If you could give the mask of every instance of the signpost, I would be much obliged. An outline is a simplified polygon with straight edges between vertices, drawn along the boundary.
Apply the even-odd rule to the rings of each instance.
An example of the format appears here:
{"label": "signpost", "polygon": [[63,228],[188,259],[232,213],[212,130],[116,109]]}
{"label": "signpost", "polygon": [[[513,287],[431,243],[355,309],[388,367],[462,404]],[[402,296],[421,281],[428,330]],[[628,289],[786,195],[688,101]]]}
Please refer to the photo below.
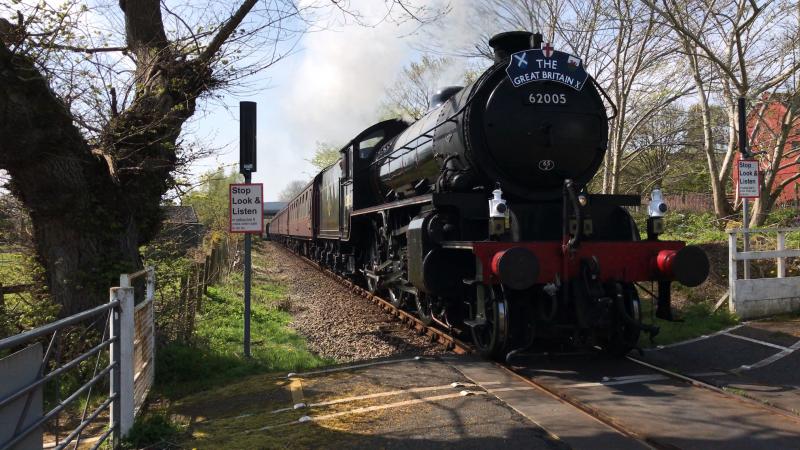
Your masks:
{"label": "signpost", "polygon": [[248,184],[230,184],[229,187],[229,214],[230,222],[229,231],[233,233],[261,233],[263,230],[263,223],[264,219],[263,210],[263,184],[259,183],[252,183]]}
{"label": "signpost", "polygon": [[244,175],[245,184],[230,184],[230,204],[229,208],[230,226],[230,233],[244,233],[244,331],[243,344],[245,357],[251,357],[250,344],[251,288],[251,233],[263,233],[263,183],[252,184],[252,172],[256,172],[256,103],[242,101],[240,105],[240,173]]}
{"label": "signpost", "polygon": [[759,175],[759,165],[757,160],[743,160],[738,161],[738,182],[737,191],[739,198],[745,200],[759,197],[759,188],[760,184]]}
{"label": "signpost", "polygon": [[[738,165],[738,179],[737,194],[743,201],[743,252],[749,251],[749,220],[748,207],[749,199],[759,197],[760,189],[759,167],[758,161],[744,158],[753,158],[747,147],[747,136],[745,106],[745,97],[739,97],[738,102],[738,136],[741,158]],[[749,261],[744,260],[744,279],[750,279],[750,270]]]}

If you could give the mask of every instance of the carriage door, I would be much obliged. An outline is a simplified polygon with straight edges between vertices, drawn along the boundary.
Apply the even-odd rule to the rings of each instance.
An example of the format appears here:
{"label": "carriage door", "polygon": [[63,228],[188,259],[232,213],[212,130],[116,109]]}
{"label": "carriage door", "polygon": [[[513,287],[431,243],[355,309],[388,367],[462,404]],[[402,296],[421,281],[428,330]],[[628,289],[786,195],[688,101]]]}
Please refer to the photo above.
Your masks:
{"label": "carriage door", "polygon": [[346,148],[342,153],[341,165],[340,191],[341,207],[339,208],[340,220],[340,235],[342,240],[349,240],[350,216],[352,211],[353,201],[353,145]]}

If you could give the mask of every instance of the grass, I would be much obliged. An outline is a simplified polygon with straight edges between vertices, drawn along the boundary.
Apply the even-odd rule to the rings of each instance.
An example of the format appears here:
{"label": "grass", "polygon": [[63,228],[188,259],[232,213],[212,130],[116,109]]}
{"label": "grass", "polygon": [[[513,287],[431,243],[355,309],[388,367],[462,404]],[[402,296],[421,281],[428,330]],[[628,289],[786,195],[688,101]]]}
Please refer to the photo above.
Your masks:
{"label": "grass", "polygon": [[659,319],[654,316],[652,302],[648,301],[642,301],[642,314],[645,322],[652,323],[660,328],[660,332],[651,343],[648,334],[643,333],[639,343],[640,347],[645,348],[661,345],[666,345],[713,333],[735,325],[740,321],[725,308],[712,312],[709,303],[697,303],[687,304],[677,315],[680,322],[672,322]]}
{"label": "grass", "polygon": [[129,448],[138,448],[150,445],[162,445],[174,439],[179,441],[186,425],[172,422],[173,408],[187,398],[205,395],[196,393],[223,386],[234,385],[255,375],[279,372],[285,373],[301,371],[332,363],[313,354],[307,349],[304,338],[290,328],[291,316],[288,312],[287,286],[278,280],[271,279],[266,268],[271,263],[257,250],[261,247],[255,245],[253,255],[254,265],[251,298],[251,358],[243,356],[243,282],[241,273],[234,273],[225,281],[210,287],[195,320],[195,335],[191,343],[172,343],[158,350],[156,366],[156,381],[153,392],[150,411],[139,418],[127,441]]}
{"label": "grass", "polygon": [[285,286],[254,277],[251,313],[251,359],[243,356],[243,303],[241,275],[233,275],[224,285],[210,286],[202,307],[202,312],[197,316],[195,341],[192,345],[173,343],[159,351],[157,366],[157,391],[173,399],[253,374],[277,371],[296,371],[320,366],[329,362],[307,351],[304,339],[288,327],[291,317],[288,313],[277,308],[285,298]]}
{"label": "grass", "polygon": [[178,426],[173,423],[165,414],[153,414],[139,417],[138,417],[128,434],[121,443],[121,448],[126,449],[137,449],[149,447],[156,448],[164,448],[168,446],[165,444],[178,435],[180,431]]}

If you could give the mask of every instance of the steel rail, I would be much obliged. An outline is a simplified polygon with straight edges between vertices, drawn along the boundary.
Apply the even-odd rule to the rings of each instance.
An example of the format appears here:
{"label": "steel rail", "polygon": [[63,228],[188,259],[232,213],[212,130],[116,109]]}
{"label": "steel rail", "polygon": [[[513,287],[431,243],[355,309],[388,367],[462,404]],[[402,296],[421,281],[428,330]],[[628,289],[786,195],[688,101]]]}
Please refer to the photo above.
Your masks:
{"label": "steel rail", "polygon": [[425,325],[421,320],[405,311],[393,305],[388,301],[366,290],[318,263],[298,253],[292,251],[286,247],[281,246],[311,266],[348,288],[351,292],[371,301],[378,306],[385,312],[397,319],[407,327],[415,332],[419,335],[426,335],[430,338],[432,342],[436,342],[441,345],[447,350],[457,354],[469,354],[473,352],[472,347],[468,344],[460,340],[448,333],[431,326]]}
{"label": "steel rail", "polygon": [[[430,336],[441,344],[448,350],[458,354],[471,354],[475,352],[472,346],[432,326],[426,326],[416,317],[396,307],[389,302],[369,292],[347,279],[333,272],[319,263],[297,253],[284,246],[280,246],[308,264],[346,287],[352,292],[371,301],[418,333]],[[495,362],[496,366],[504,370],[540,391],[579,410],[624,435],[649,447],[661,450],[671,450],[675,447],[670,444],[659,442],[656,438],[642,434],[627,426],[608,414],[578,399],[563,390],[537,380],[514,369],[510,364]],[[640,360],[630,356],[625,356],[628,360],[670,377],[684,382],[694,387],[707,389],[722,395],[791,419],[800,422],[800,417],[792,413],[750,398],[735,394],[701,381]]]}
{"label": "steel rail", "polygon": [[[421,334],[426,334],[435,339],[447,349],[457,354],[475,354],[473,346],[458,339],[432,326],[426,326],[416,317],[396,307],[389,302],[369,292],[343,277],[331,271],[322,265],[291,250],[287,247],[280,246],[308,264],[346,287],[352,292],[372,301],[386,312],[399,319],[409,327]],[[653,438],[642,435],[624,425],[610,416],[552,387],[517,372],[508,364],[495,362],[496,366],[544,393],[579,410],[615,430],[625,436],[638,441],[652,448],[668,450],[674,447],[656,442]]]}
{"label": "steel rail", "polygon": [[668,377],[679,380],[698,388],[709,390],[724,396],[738,401],[748,405],[757,407],[771,413],[783,416],[800,423],[800,416],[795,412],[778,407],[748,396],[734,393],[696,378],[678,373],[651,363],[646,362],[635,357],[627,355],[626,358],[635,363],[643,366],[660,373]]}
{"label": "steel rail", "polygon": [[583,402],[564,392],[545,383],[543,383],[531,377],[518,372],[506,363],[494,362],[496,366],[508,372],[515,377],[537,389],[547,395],[557,400],[567,404],[579,410],[593,418],[617,431],[627,437],[638,441],[652,448],[667,450],[674,450],[674,446],[667,444],[661,444],[651,437],[643,435],[633,430],[621,423],[613,417]]}

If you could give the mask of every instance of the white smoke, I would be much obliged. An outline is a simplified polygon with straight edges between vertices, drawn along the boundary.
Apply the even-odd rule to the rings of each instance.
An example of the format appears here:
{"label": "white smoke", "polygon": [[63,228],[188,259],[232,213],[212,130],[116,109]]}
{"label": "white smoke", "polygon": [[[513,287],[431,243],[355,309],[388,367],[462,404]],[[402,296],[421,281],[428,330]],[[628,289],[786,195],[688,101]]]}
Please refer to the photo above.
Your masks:
{"label": "white smoke", "polygon": [[[401,23],[385,19],[387,2],[372,0],[352,0],[348,6],[360,14],[359,22],[308,33],[300,41],[297,53],[269,70],[270,84],[249,98],[226,99],[226,103],[234,109],[232,114],[213,112],[197,126],[200,132],[208,131],[208,126],[219,128],[223,119],[228,129],[220,130],[220,145],[228,148],[221,162],[233,163],[238,159],[238,124],[230,121],[239,115],[235,108],[239,100],[253,100],[258,102],[259,141],[258,172],[254,174],[254,182],[265,182],[265,198],[272,201],[291,180],[308,179],[317,171],[308,161],[313,155],[318,141],[343,145],[364,129],[380,120],[381,108],[387,91],[408,64],[421,58],[428,39],[442,39],[439,48],[443,54],[467,46],[476,39],[475,31],[470,29],[468,20],[473,0],[450,1],[450,12],[444,18],[421,29],[418,23],[412,20]],[[452,64],[442,71],[437,82],[440,86],[463,84],[463,73],[474,63],[466,59],[453,58]],[[447,5],[446,0],[432,2],[416,1],[434,9]]]}

